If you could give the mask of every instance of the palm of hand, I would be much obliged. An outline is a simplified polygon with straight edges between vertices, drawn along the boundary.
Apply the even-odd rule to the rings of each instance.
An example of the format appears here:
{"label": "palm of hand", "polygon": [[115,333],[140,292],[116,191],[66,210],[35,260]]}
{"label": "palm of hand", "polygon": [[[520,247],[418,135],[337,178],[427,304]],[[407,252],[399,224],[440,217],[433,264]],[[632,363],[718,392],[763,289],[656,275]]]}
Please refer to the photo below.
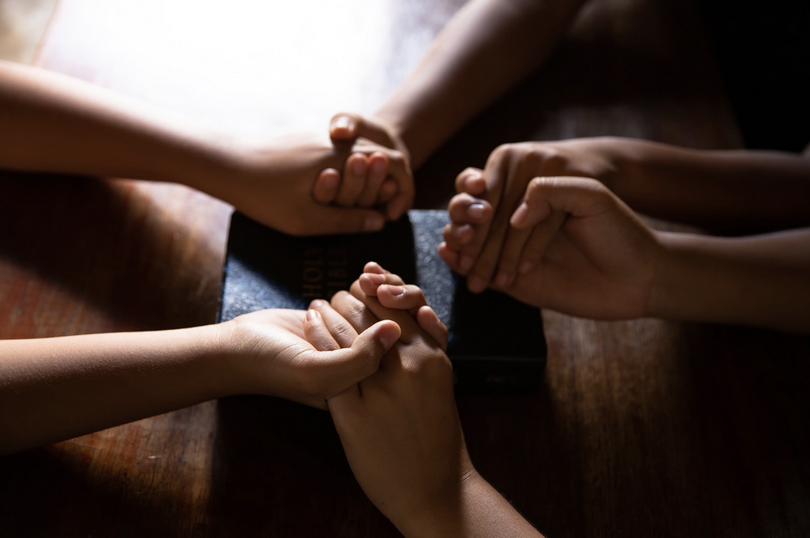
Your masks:
{"label": "palm of hand", "polygon": [[252,392],[280,397],[322,409],[326,409],[325,398],[340,391],[346,387],[333,387],[328,380],[329,361],[324,359],[318,360],[316,350],[305,338],[303,326],[305,311],[277,309],[258,311],[235,318],[236,326],[232,338],[238,342],[237,365],[241,374],[253,388]]}

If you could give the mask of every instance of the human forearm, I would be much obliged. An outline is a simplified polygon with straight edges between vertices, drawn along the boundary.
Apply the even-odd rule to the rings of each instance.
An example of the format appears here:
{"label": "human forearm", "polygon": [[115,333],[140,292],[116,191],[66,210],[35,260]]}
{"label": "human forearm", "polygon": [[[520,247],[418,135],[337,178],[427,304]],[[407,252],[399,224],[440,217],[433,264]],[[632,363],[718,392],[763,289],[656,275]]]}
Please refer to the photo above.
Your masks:
{"label": "human forearm", "polygon": [[439,35],[416,70],[375,114],[380,121],[392,128],[404,141],[410,153],[413,167],[418,167],[443,143],[468,121],[544,61],[584,0],[473,0],[463,7]]}
{"label": "human forearm", "polygon": [[415,514],[391,519],[406,537],[429,538],[433,537],[474,538],[516,537],[543,537],[536,529],[512,507],[510,503],[477,473],[473,472],[460,486],[458,499],[454,502],[434,505],[435,510],[425,514]]}
{"label": "human forearm", "polygon": [[185,183],[197,187],[205,187],[198,184],[213,168],[220,169],[227,164],[229,138],[193,124],[171,114],[124,96],[76,79],[38,69],[0,62],[0,167],[19,170],[122,177]]}
{"label": "human forearm", "polygon": [[177,409],[236,392],[236,384],[226,365],[218,343],[217,325],[198,328],[151,332],[103,334],[0,342],[0,453],[7,453],[34,447]]}
{"label": "human forearm", "polygon": [[381,358],[400,334],[396,325],[389,322],[379,323],[358,335],[350,348],[318,352],[304,338],[305,310],[271,309],[248,313],[216,325],[166,331],[88,335],[41,339],[0,341],[0,454],[37,446],[177,409],[218,397],[239,394],[263,394],[284,398],[326,410],[326,398],[336,395],[376,371]]}
{"label": "human forearm", "polygon": [[708,151],[688,149],[645,141],[625,139],[595,139],[600,145],[613,144],[605,152],[616,165],[618,172],[608,186],[633,209],[651,216],[721,230],[775,230],[810,225],[810,156],[770,151],[739,150],[735,151]]}
{"label": "human forearm", "polygon": [[647,315],[669,319],[756,325],[791,331],[810,332],[810,228],[752,237],[728,239],[687,234],[659,233],[658,237],[664,248],[650,298]]}
{"label": "human forearm", "polygon": [[[386,217],[375,208],[339,208],[316,202],[312,196],[313,184],[319,172],[328,167],[342,167],[350,150],[367,154],[387,151],[388,173],[407,186],[410,173],[399,152],[359,145],[336,150],[325,135],[302,134],[261,142],[248,141],[202,126],[170,113],[82,81],[38,69],[0,62],[0,168],[31,171],[117,177],[181,183],[228,202],[253,219],[281,231],[295,235],[373,231],[381,229]],[[410,204],[409,192],[403,192],[400,206]],[[398,217],[404,209],[400,208],[391,214]]]}

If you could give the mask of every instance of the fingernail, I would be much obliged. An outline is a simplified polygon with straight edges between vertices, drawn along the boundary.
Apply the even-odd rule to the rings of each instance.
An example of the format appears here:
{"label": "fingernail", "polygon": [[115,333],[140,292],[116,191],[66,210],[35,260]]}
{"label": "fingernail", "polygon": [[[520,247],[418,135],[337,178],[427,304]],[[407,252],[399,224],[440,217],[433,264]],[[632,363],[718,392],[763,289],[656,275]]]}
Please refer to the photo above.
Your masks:
{"label": "fingernail", "polygon": [[347,116],[340,116],[335,119],[333,123],[333,127],[337,128],[348,129],[351,127],[351,119]]}
{"label": "fingernail", "polygon": [[320,318],[320,314],[317,310],[311,309],[307,311],[306,316],[307,321],[314,321]]}
{"label": "fingernail", "polygon": [[383,217],[379,215],[374,215],[366,218],[364,222],[364,231],[379,231],[384,227],[385,221]]}
{"label": "fingernail", "polygon": [[475,261],[473,257],[466,255],[461,255],[459,261],[459,266],[464,270],[469,270],[473,265]]}
{"label": "fingernail", "polygon": [[398,335],[393,331],[384,331],[380,336],[380,342],[385,348],[389,348],[394,345],[398,338]]}
{"label": "fingernail", "polygon": [[518,227],[522,226],[528,217],[528,208],[525,202],[516,209],[510,220],[510,222],[513,226]]}
{"label": "fingernail", "polygon": [[371,170],[374,174],[381,175],[385,173],[387,169],[386,163],[380,159],[375,159],[371,165]]}
{"label": "fingernail", "polygon": [[469,206],[467,212],[469,218],[477,220],[484,218],[485,206],[479,203],[474,203]]}
{"label": "fingernail", "polygon": [[471,178],[467,185],[468,193],[475,195],[479,195],[484,193],[486,189],[486,183],[483,177],[481,175]]}
{"label": "fingernail", "polygon": [[486,285],[485,281],[481,278],[475,275],[468,277],[467,281],[469,290],[474,293],[480,293],[485,289]]}
{"label": "fingernail", "polygon": [[310,309],[322,307],[325,303],[326,302],[320,299],[315,299],[317,300],[313,300],[310,304]]}
{"label": "fingernail", "polygon": [[498,287],[506,287],[508,284],[511,277],[510,273],[504,272],[499,272],[496,277],[495,282]]}
{"label": "fingernail", "polygon": [[365,174],[366,166],[365,160],[362,158],[355,158],[352,162],[351,166],[353,174],[357,176],[361,176]]}
{"label": "fingernail", "polygon": [[475,240],[474,230],[472,226],[465,224],[457,229],[455,234],[455,238],[457,242],[461,245],[466,245],[471,243]]}
{"label": "fingernail", "polygon": [[385,280],[385,276],[381,274],[373,273],[364,273],[364,275],[372,281],[372,283],[378,286],[383,284]]}
{"label": "fingernail", "polygon": [[399,296],[403,294],[404,294],[405,290],[402,286],[391,285],[387,285],[386,287],[390,293],[394,296]]}
{"label": "fingernail", "polygon": [[526,274],[532,270],[535,264],[531,261],[525,261],[520,264],[519,269],[519,273],[522,274]]}

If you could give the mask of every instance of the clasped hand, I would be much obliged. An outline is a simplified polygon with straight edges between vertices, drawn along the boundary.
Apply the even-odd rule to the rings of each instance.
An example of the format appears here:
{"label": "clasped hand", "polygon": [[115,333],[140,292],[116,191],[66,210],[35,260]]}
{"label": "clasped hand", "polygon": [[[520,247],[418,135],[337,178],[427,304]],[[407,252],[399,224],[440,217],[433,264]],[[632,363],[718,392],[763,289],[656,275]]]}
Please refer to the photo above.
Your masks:
{"label": "clasped hand", "polygon": [[[627,319],[646,316],[663,249],[656,234],[628,207],[601,183],[593,179],[577,177],[535,177],[521,191],[517,208],[512,211],[502,232],[494,235],[491,227],[478,227],[470,238],[458,233],[458,221],[445,229],[445,242],[439,247],[440,255],[453,270],[468,274],[468,284],[473,291],[482,291],[491,272],[478,273],[479,267],[464,262],[464,249],[474,242],[485,245],[477,262],[492,269],[498,264],[498,273],[491,286],[532,305],[560,311],[571,315],[601,319]],[[493,212],[489,202],[462,194],[455,197],[451,204],[451,217],[464,213],[471,203],[485,207],[490,218]]]}

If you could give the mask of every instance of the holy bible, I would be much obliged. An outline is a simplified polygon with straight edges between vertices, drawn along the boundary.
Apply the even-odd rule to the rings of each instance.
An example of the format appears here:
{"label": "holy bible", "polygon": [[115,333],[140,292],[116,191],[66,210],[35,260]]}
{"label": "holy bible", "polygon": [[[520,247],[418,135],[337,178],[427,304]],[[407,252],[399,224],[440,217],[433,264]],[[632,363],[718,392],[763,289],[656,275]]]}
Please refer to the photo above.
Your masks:
{"label": "holy bible", "polygon": [[348,289],[368,261],[376,261],[384,268],[421,287],[428,302],[449,330],[448,355],[453,363],[457,393],[511,394],[533,392],[539,388],[545,365],[547,351],[540,311],[492,290],[477,295],[468,292],[463,278],[449,270],[437,253],[437,246],[442,240],[442,230],[448,219],[446,211],[413,210],[398,221],[390,223],[379,233],[301,237],[290,236],[265,227],[236,211],[232,216],[222,283],[218,320],[227,321],[241,314],[267,308],[305,309],[314,298],[330,299],[337,291]]}

